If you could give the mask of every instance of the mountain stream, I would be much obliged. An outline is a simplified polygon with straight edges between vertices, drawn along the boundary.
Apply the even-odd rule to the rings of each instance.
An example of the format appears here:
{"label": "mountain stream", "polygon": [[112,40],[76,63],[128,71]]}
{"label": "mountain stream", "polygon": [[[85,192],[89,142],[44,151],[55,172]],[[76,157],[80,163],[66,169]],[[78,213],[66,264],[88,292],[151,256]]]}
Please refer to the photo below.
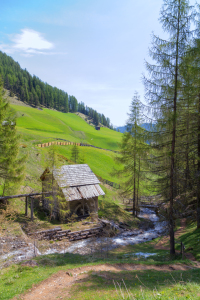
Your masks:
{"label": "mountain stream", "polygon": [[[131,245],[140,243],[148,241],[156,238],[164,234],[166,225],[166,222],[161,221],[152,208],[141,208],[140,214],[137,216],[143,219],[145,223],[145,219],[149,220],[153,223],[151,227],[145,230],[139,229],[132,231],[131,230],[127,231],[121,230],[122,231],[115,236],[111,237],[89,238],[84,240],[71,242],[70,245],[64,247],[59,247],[54,244],[50,245],[48,249],[44,249],[46,250],[41,252],[31,243],[26,243],[21,247],[14,247],[6,254],[0,252],[0,266],[5,266],[5,260],[8,266],[12,262],[18,262],[24,260],[30,259],[36,256],[41,255],[46,255],[56,253],[70,253],[89,254],[98,251],[111,250],[111,249],[126,245]],[[147,257],[149,253],[136,253],[136,255],[141,256]]]}

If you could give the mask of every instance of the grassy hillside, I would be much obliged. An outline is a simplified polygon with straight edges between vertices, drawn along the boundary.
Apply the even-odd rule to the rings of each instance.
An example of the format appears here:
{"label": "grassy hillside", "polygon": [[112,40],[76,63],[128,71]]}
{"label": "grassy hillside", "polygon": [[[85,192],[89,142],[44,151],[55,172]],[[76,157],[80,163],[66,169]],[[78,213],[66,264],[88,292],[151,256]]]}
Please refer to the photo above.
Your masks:
{"label": "grassy hillside", "polygon": [[[11,106],[17,114],[17,126],[18,130],[21,134],[21,143],[23,143],[28,147],[22,151],[30,153],[27,163],[27,175],[25,184],[35,189],[40,188],[39,178],[42,172],[47,165],[45,165],[45,159],[48,148],[39,148],[35,145],[45,142],[52,141],[58,138],[76,142],[85,142],[101,148],[113,150],[119,149],[119,144],[121,140],[122,134],[104,127],[98,132],[93,126],[89,125],[85,120],[75,114],[69,113],[64,113],[48,109],[39,110],[39,109],[26,106],[12,104]],[[122,179],[117,176],[113,175],[114,168],[120,168],[114,160],[116,153],[109,151],[87,147],[79,147],[80,155],[89,166],[95,174],[107,180],[121,184]],[[56,152],[69,159],[71,158],[71,146],[56,146]],[[149,194],[150,192],[145,183],[142,189],[145,194]]]}
{"label": "grassy hillside", "polygon": [[[89,166],[95,174],[103,178],[120,184],[121,180],[116,176],[111,174],[114,168],[119,168],[119,166],[115,163],[114,158],[116,154],[114,152],[108,151],[103,150],[90,147],[79,147],[79,153],[81,158],[84,158],[84,163],[88,164]],[[48,163],[46,159],[47,157],[48,147],[44,148],[40,148],[34,145],[30,142],[23,142],[27,147],[21,149],[23,153],[28,153],[28,156],[26,164],[26,177],[24,185],[32,188],[40,191],[41,187],[40,176],[47,166]],[[55,150],[58,154],[62,155],[63,159],[62,164],[69,164],[65,159],[71,159],[71,146],[55,146]]]}
{"label": "grassy hillside", "polygon": [[122,134],[114,131],[107,128],[102,128],[99,132],[92,126],[88,124],[80,117],[75,114],[69,113],[64,113],[53,110],[47,109],[40,110],[35,108],[28,107],[15,105],[10,106],[16,111],[17,115],[17,124],[18,130],[22,133],[25,140],[32,140],[36,143],[54,139],[55,138],[59,138],[69,140],[75,142],[83,142],[91,144],[102,148],[114,150],[118,150],[118,143],[120,143]]}
{"label": "grassy hillside", "polygon": [[[29,154],[26,169],[27,174],[25,184],[35,189],[40,189],[40,184],[39,177],[46,166],[45,162],[45,158],[47,154],[48,148],[38,148],[36,145],[43,142],[52,141],[58,138],[76,142],[83,142],[107,149],[118,149],[118,144],[121,139],[121,134],[107,128],[103,128],[99,131],[75,114],[69,113],[63,113],[53,110],[45,109],[41,110],[25,106],[15,105],[10,106],[15,110],[17,117],[17,127],[20,134],[21,132],[21,143],[27,147],[22,151]],[[94,173],[108,180],[120,183],[119,179],[117,177],[110,175],[114,167],[117,167],[114,161],[115,153],[111,151],[106,151],[89,147],[79,147],[80,155],[90,167]],[[56,152],[69,159],[71,158],[71,146],[56,146]]]}
{"label": "grassy hillside", "polygon": [[[84,157],[84,163],[88,164],[92,170],[96,175],[100,176],[105,179],[118,183],[120,183],[120,179],[116,176],[110,174],[112,173],[114,168],[118,168],[118,166],[115,162],[114,159],[116,155],[116,153],[109,151],[107,151],[90,147],[79,147],[79,156],[83,159]],[[56,148],[56,152],[70,159],[72,146],[57,146]]]}

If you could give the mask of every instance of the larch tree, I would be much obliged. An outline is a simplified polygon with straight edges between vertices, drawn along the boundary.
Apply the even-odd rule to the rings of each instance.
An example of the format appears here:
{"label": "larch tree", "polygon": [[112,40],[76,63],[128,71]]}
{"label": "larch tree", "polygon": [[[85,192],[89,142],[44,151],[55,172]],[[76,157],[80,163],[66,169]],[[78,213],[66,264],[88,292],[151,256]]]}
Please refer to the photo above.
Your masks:
{"label": "larch tree", "polygon": [[[182,74],[183,80],[189,82],[188,86],[184,91],[184,95],[187,95],[188,102],[187,105],[187,127],[186,125],[187,133],[187,138],[188,142],[187,149],[188,154],[186,174],[187,174],[187,180],[190,184],[190,188],[194,190],[195,189],[197,200],[197,228],[200,228],[200,53],[199,55],[200,47],[200,41],[199,36],[194,42],[190,50],[189,55],[185,58],[188,62],[189,65],[187,69],[183,69]],[[189,170],[189,159],[194,161],[192,173],[191,170],[191,166]]]}
{"label": "larch tree", "polygon": [[76,164],[78,162],[79,158],[79,149],[77,145],[76,146],[76,142],[72,147],[71,152],[71,158]]}
{"label": "larch tree", "polygon": [[127,131],[123,135],[122,142],[120,146],[120,155],[116,157],[116,161],[122,164],[122,168],[117,173],[124,178],[124,184],[122,184],[123,194],[125,196],[131,197],[133,200],[133,215],[136,216],[137,214],[137,207],[138,197],[140,189],[141,169],[141,165],[143,160],[147,153],[149,146],[145,142],[145,130],[141,126],[141,105],[140,98],[137,92],[136,92],[132,100],[130,107],[130,111],[128,120],[126,124]]}
{"label": "larch tree", "polygon": [[192,20],[194,20],[195,14],[192,8],[187,0],[164,0],[160,15],[160,21],[165,32],[169,34],[169,38],[165,40],[153,34],[152,39],[152,46],[149,52],[151,57],[156,63],[154,64],[146,63],[147,70],[149,71],[150,77],[144,79],[146,91],[146,97],[151,106],[155,108],[155,112],[154,116],[161,129],[161,133],[166,136],[167,133],[167,141],[163,144],[168,150],[168,159],[165,158],[166,174],[169,169],[169,196],[167,197],[169,200],[169,211],[168,215],[170,243],[170,254],[175,254],[174,227],[174,221],[173,202],[176,195],[176,186],[177,180],[176,175],[177,167],[176,163],[177,153],[176,142],[177,128],[178,112],[177,108],[181,105],[182,91],[182,87],[180,75],[180,66],[183,62],[183,58],[185,57],[192,33],[190,26]]}

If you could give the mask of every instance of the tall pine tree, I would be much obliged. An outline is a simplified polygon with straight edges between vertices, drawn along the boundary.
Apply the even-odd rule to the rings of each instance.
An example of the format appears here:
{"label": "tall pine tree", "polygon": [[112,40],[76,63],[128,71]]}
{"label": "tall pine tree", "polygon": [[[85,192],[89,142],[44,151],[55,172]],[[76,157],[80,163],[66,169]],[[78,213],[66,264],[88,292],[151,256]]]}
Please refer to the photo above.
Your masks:
{"label": "tall pine tree", "polygon": [[124,195],[133,198],[133,215],[136,216],[137,214],[137,207],[138,197],[140,189],[141,180],[142,174],[144,177],[144,172],[141,172],[149,147],[149,145],[145,143],[145,129],[140,126],[142,122],[141,109],[142,105],[138,93],[136,92],[132,100],[130,107],[130,111],[128,120],[126,125],[127,131],[123,135],[122,141],[120,149],[120,156],[116,156],[116,161],[120,163],[123,167],[117,173],[125,179],[124,184],[122,184],[123,192]]}
{"label": "tall pine tree", "polygon": [[6,101],[3,96],[4,92],[3,89],[2,80],[0,80],[0,195],[3,196],[7,194],[16,189],[18,185],[24,176],[24,163],[27,156],[19,156],[19,136],[16,131],[16,121],[11,112],[9,105]]}
{"label": "tall pine tree", "polygon": [[187,0],[164,0],[160,15],[160,21],[165,32],[169,34],[169,38],[166,40],[162,39],[155,35],[153,35],[152,42],[152,46],[150,50],[150,55],[156,62],[156,64],[145,63],[150,74],[150,78],[144,78],[146,90],[146,96],[149,102],[155,109],[155,117],[159,126],[158,127],[166,138],[166,142],[162,144],[157,139],[158,147],[160,143],[160,148],[164,146],[169,159],[164,158],[165,162],[163,167],[167,168],[165,174],[169,174],[169,178],[165,177],[169,185],[169,196],[166,198],[170,201],[168,218],[169,222],[170,248],[170,254],[175,254],[174,229],[174,222],[173,203],[177,190],[177,178],[176,174],[177,168],[176,162],[177,154],[177,146],[176,142],[177,128],[178,112],[177,108],[181,105],[182,93],[182,88],[180,74],[180,67],[186,54],[192,33],[190,30],[190,23],[194,18],[194,14],[192,8]]}

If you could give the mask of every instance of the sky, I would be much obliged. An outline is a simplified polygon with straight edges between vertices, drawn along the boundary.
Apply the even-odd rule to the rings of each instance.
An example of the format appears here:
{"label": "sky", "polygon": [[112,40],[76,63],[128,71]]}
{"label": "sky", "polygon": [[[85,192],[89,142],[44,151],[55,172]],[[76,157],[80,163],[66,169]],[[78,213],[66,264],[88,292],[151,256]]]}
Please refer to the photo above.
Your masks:
{"label": "sky", "polygon": [[108,117],[115,126],[123,126],[126,122],[130,104],[135,91],[139,93],[144,102],[144,87],[142,81],[142,75],[145,71],[145,59],[149,62],[148,52],[151,42],[152,31],[161,37],[165,36],[158,20],[162,4],[162,0],[122,0],[40,0],[0,0],[1,4],[0,23],[0,50],[19,62],[20,66],[50,85],[55,86],[76,97],[78,101],[82,102]]}

